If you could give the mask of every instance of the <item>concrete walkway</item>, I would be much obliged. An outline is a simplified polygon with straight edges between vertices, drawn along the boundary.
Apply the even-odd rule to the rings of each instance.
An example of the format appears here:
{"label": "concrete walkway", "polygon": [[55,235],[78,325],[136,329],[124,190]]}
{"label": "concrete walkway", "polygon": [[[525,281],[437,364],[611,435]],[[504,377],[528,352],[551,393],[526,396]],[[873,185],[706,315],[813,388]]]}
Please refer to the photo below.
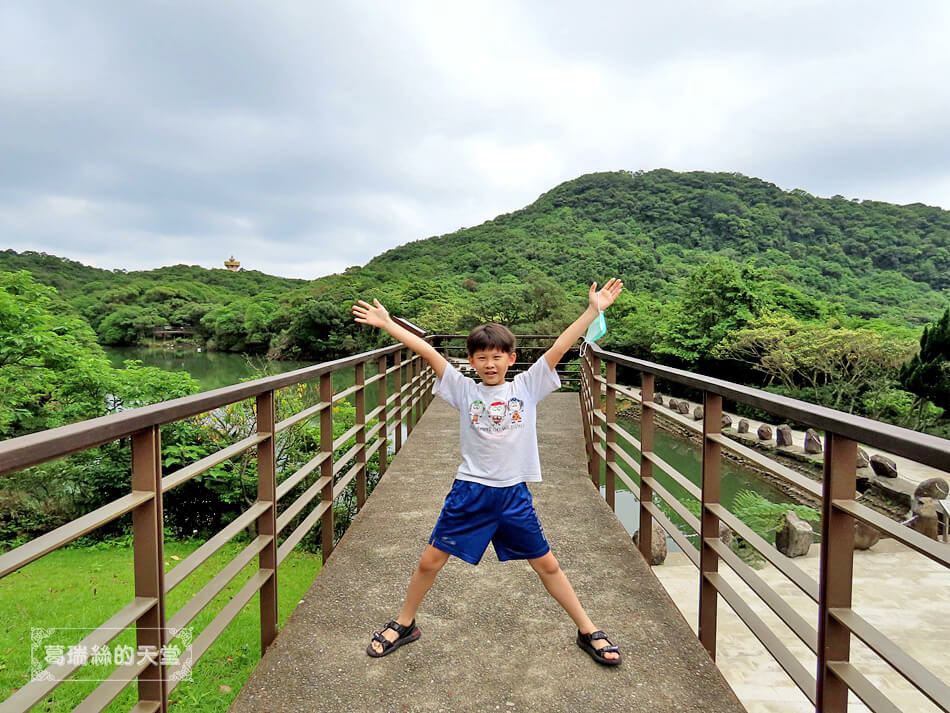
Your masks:
{"label": "concrete walkway", "polygon": [[623,648],[624,664],[614,668],[599,666],[575,645],[573,623],[546,592],[526,562],[498,563],[491,547],[477,568],[451,557],[417,616],[423,638],[383,659],[372,659],[364,653],[372,631],[397,615],[408,580],[423,549],[459,462],[457,412],[436,398],[387,473],[231,707],[234,712],[369,711],[530,711],[691,713],[744,710],[653,573],[633,547],[628,535],[587,478],[578,394],[556,393],[544,400],[539,410],[539,440],[544,482],[530,486],[551,547],[593,620]]}

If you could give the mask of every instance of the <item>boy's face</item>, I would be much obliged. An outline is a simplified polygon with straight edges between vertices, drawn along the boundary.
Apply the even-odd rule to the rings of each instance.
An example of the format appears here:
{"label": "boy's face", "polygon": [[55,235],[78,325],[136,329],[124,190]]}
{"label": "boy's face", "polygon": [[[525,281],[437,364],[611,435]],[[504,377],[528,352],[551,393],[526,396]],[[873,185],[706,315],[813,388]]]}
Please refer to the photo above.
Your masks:
{"label": "boy's face", "polygon": [[502,384],[505,380],[507,369],[516,362],[516,352],[509,353],[494,349],[489,350],[478,350],[467,358],[485,385],[492,386]]}

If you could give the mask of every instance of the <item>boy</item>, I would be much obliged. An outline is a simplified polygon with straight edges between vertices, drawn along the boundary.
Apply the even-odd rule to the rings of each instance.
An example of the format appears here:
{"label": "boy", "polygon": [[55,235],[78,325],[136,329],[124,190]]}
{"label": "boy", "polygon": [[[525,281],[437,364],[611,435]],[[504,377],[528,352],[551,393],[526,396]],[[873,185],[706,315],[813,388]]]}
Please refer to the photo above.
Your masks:
{"label": "boy", "polygon": [[506,370],[516,362],[514,334],[500,324],[487,324],[473,329],[467,340],[468,359],[481,379],[481,384],[463,376],[428,343],[395,323],[377,299],[372,306],[362,300],[352,307],[355,321],[382,329],[427,360],[437,377],[432,391],[460,411],[460,440],[463,460],[420,562],[411,578],[400,615],[382,630],[375,632],[366,653],[373,657],[382,657],[422,636],[415,622],[416,611],[451,554],[476,566],[491,540],[499,560],[527,559],[548,591],[578,626],[577,644],[596,661],[607,666],[621,663],[620,651],[592,624],[546,541],[526,484],[541,480],[535,424],[535,405],[561,385],[556,366],[603,309],[611,305],[623,288],[620,281],[612,278],[598,293],[594,282],[589,290],[589,304],[584,313],[559,336],[553,345],[537,362],[511,382],[505,382]]}

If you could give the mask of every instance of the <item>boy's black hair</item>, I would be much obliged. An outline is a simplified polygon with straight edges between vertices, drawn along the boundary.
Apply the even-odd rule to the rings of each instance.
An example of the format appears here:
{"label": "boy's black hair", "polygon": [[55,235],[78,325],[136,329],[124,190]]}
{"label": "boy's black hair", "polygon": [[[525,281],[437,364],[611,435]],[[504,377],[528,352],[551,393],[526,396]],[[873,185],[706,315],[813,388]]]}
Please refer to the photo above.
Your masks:
{"label": "boy's black hair", "polygon": [[467,354],[472,357],[476,351],[495,349],[510,354],[515,352],[516,342],[516,336],[506,327],[497,323],[487,323],[474,328],[470,333],[467,339]]}

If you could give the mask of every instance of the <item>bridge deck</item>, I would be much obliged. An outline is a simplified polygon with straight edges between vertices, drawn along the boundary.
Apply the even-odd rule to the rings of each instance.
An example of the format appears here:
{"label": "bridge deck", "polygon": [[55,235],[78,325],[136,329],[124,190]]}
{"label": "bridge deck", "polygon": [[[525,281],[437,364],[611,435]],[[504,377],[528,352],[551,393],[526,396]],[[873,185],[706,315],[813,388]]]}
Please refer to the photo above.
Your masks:
{"label": "bridge deck", "polygon": [[457,412],[436,398],[375,491],[231,707],[233,712],[378,711],[637,711],[688,713],[744,710],[618,522],[587,479],[578,395],[556,392],[539,407],[539,439],[544,482],[530,485],[551,547],[595,624],[609,632],[624,654],[623,666],[608,668],[595,663],[575,645],[573,625],[525,562],[498,563],[491,546],[477,568],[451,557],[417,616],[423,638],[382,659],[371,659],[364,652],[372,631],[397,615],[405,589],[460,462]]}

